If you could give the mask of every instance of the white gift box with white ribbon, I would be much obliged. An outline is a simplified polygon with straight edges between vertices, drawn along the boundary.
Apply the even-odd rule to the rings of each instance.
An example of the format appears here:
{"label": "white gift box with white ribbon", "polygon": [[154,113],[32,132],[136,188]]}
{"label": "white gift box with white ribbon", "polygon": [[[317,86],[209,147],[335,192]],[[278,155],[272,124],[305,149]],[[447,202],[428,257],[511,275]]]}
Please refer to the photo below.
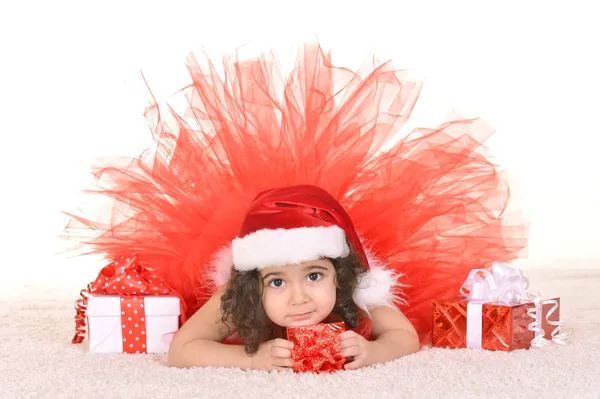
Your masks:
{"label": "white gift box with white ribbon", "polygon": [[164,353],[168,352],[172,335],[179,328],[180,301],[178,297],[166,295],[162,296],[145,296],[89,295],[87,308],[88,332],[88,350],[93,353]]}

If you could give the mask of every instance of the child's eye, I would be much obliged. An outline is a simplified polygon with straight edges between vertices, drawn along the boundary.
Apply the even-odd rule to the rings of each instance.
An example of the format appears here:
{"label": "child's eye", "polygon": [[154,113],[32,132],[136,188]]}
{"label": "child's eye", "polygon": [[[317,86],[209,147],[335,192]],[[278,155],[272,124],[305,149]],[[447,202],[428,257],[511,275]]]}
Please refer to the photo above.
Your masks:
{"label": "child's eye", "polygon": [[278,288],[283,286],[284,284],[283,280],[281,279],[273,279],[269,284],[270,287]]}
{"label": "child's eye", "polygon": [[322,274],[317,272],[313,272],[308,275],[308,279],[311,281],[317,281],[321,279],[323,275]]}

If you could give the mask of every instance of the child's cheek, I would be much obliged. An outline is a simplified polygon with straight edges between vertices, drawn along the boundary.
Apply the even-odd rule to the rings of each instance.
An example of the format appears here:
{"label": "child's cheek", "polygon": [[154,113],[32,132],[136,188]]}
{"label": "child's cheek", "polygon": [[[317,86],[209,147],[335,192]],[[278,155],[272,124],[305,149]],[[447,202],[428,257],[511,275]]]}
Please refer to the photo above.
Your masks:
{"label": "child's cheek", "polygon": [[310,296],[314,301],[319,303],[323,306],[329,306],[335,304],[336,296],[336,292],[335,285],[331,284],[318,284],[311,288],[311,292]]}

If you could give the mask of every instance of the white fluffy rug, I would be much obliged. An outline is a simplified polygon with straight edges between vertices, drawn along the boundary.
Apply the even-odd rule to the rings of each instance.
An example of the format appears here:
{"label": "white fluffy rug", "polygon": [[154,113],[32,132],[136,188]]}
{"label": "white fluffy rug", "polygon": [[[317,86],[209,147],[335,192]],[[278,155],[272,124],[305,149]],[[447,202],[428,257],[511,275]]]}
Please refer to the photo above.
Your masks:
{"label": "white fluffy rug", "polygon": [[26,277],[0,281],[0,397],[4,399],[15,398],[200,398],[222,397],[259,398],[331,398],[335,397],[354,398],[434,398],[438,397],[477,398],[600,398],[600,268],[581,269],[577,262],[566,262],[563,268],[545,270],[525,270],[534,290],[546,296],[561,296],[562,318],[570,334],[569,345],[505,353],[476,350],[425,349],[414,355],[383,365],[352,372],[316,376],[254,372],[226,369],[175,369],[164,366],[164,355],[92,355],[85,352],[83,347],[69,343],[73,334],[73,304],[79,292],[95,274],[95,270],[78,271],[58,284],[47,276],[37,274],[36,280]]}

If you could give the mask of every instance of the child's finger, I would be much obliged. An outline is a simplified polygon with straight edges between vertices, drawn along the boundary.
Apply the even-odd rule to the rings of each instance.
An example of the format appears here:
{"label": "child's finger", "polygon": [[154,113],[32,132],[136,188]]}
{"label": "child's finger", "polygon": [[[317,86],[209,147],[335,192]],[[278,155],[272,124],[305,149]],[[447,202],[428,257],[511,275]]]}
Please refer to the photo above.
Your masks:
{"label": "child's finger", "polygon": [[289,349],[289,350],[293,349],[294,346],[292,342],[286,340],[284,339],[278,338],[274,340],[273,341],[273,346],[283,348]]}
{"label": "child's finger", "polygon": [[291,350],[285,348],[273,346],[271,349],[271,354],[273,357],[282,358],[290,358],[292,357]]}
{"label": "child's finger", "polygon": [[357,336],[357,333],[352,330],[349,330],[345,331],[339,335],[341,341],[352,338]]}
{"label": "child's finger", "polygon": [[293,366],[293,359],[289,358],[276,358],[274,359],[274,363],[277,367],[281,367],[290,368]]}
{"label": "child's finger", "polygon": [[357,338],[355,337],[350,337],[339,341],[342,349],[347,348],[354,346],[359,346],[359,342]]}
{"label": "child's finger", "polygon": [[345,370],[354,370],[358,369],[362,367],[362,364],[361,359],[359,359],[355,358],[355,360],[351,362],[345,364],[344,367]]}
{"label": "child's finger", "polygon": [[342,349],[341,354],[341,356],[346,357],[355,357],[360,355],[360,347],[358,346],[353,346],[346,348]]}

